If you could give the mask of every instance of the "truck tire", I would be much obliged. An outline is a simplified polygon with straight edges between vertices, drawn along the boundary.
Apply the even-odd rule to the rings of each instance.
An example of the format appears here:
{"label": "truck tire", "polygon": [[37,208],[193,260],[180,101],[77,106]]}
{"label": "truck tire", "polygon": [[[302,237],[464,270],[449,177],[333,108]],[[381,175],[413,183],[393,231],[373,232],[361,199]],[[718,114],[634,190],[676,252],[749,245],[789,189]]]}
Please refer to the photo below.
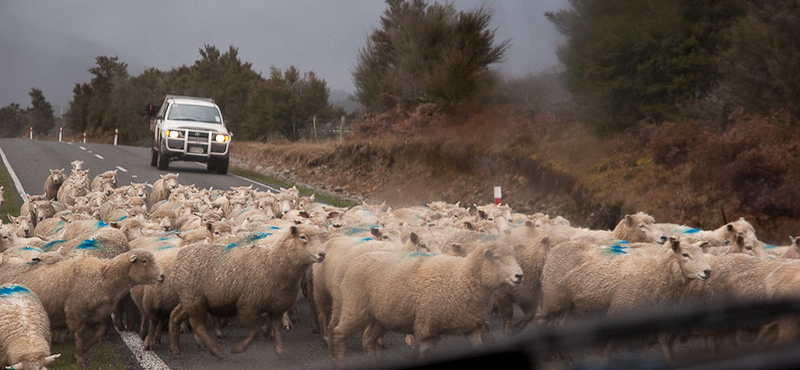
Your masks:
{"label": "truck tire", "polygon": [[212,173],[215,172],[216,172],[217,166],[217,160],[212,157],[211,159],[210,157],[207,163],[207,171]]}
{"label": "truck tire", "polygon": [[215,161],[216,162],[215,166],[217,175],[218,174],[227,174],[228,170],[229,161],[229,157],[225,156],[224,158],[221,158]]}
{"label": "truck tire", "polygon": [[151,166],[155,167],[157,164],[158,156],[158,152],[154,149],[156,148],[151,148],[150,166]]}
{"label": "truck tire", "polygon": [[159,151],[157,154],[157,169],[162,170],[168,170],[169,166],[169,158],[166,154],[162,153]]}

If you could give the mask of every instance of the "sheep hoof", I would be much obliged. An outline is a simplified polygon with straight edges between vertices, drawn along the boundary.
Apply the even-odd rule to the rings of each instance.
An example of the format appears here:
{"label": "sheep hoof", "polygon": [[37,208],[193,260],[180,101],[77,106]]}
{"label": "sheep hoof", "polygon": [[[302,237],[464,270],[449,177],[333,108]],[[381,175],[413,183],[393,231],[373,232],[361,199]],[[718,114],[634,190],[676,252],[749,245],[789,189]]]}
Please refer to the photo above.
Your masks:
{"label": "sheep hoof", "polygon": [[233,347],[232,345],[230,352],[233,354],[237,354],[242,353],[246,351],[246,347],[239,345],[234,345]]}

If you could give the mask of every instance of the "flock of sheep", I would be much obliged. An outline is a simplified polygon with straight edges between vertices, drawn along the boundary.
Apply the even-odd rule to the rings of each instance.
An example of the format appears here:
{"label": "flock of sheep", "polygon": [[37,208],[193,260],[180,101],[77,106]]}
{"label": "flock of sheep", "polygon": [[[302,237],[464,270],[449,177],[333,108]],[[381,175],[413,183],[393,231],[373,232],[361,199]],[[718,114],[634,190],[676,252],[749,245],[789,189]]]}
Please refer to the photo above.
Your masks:
{"label": "flock of sheep", "polygon": [[[626,215],[613,230],[595,230],[573,227],[566,218],[515,213],[505,204],[468,207],[440,202],[397,210],[374,204],[341,209],[321,204],[291,188],[276,194],[243,187],[222,190],[180,185],[177,174],[162,175],[148,196],[146,183],[117,186],[116,171],[106,171],[91,179],[78,160],[69,172],[51,169],[41,196],[29,196],[18,217],[8,216],[11,223],[0,226],[0,290],[0,365],[21,369],[41,369],[59,357],[50,353],[51,336],[75,335],[75,362],[85,365],[85,353],[105,335],[111,324],[122,330],[138,330],[147,350],[157,345],[166,329],[172,356],[180,357],[179,336],[190,327],[196,342],[220,359],[227,356],[213,337],[222,338],[228,320],[236,316],[247,330],[247,338],[229,348],[231,353],[243,353],[262,332],[272,336],[278,357],[287,357],[279,332],[297,318],[295,304],[300,291],[309,299],[313,331],[320,333],[335,366],[345,364],[345,339],[361,334],[365,353],[377,353],[387,332],[406,333],[406,343],[422,357],[429,355],[442,335],[464,335],[472,345],[480,345],[487,332],[487,319],[495,312],[502,316],[504,330],[513,335],[533,321],[547,329],[577,316],[614,314],[697,299],[767,299],[796,294],[800,285],[800,239],[793,239],[791,245],[777,248],[758,241],[754,228],[744,218],[709,231],[662,223],[643,213]],[[759,344],[796,340],[800,323],[796,318],[783,318],[753,330]],[[704,333],[709,350],[718,351],[741,345],[735,331]],[[671,359],[675,335],[658,336],[665,358]],[[515,306],[525,315],[512,325]],[[213,336],[205,325],[208,314],[213,318]]]}

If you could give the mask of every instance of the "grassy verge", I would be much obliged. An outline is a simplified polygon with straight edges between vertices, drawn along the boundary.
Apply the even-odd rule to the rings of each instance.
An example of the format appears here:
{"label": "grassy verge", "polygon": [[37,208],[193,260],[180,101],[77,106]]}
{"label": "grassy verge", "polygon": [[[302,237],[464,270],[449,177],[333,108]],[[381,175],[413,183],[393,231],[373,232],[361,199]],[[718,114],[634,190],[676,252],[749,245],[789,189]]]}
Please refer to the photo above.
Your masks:
{"label": "grassy verge", "polygon": [[62,355],[52,364],[47,368],[55,370],[90,370],[109,369],[113,370],[117,369],[122,370],[131,368],[132,364],[121,354],[128,350],[127,348],[119,347],[124,345],[116,333],[110,333],[107,337],[87,351],[85,355],[87,363],[87,367],[82,367],[77,364],[74,359],[74,338],[60,343],[54,343],[51,347],[51,354],[59,353]]}
{"label": "grassy verge", "polygon": [[10,215],[18,216],[22,201],[9,175],[7,170],[2,162],[0,162],[0,186],[4,186],[4,198],[5,200],[2,208],[0,208],[0,218],[5,223],[9,222],[7,215],[12,214]]}
{"label": "grassy verge", "polygon": [[[295,185],[262,175],[258,173],[237,167],[231,166],[228,172],[260,182],[273,187],[278,187],[289,188]],[[357,203],[350,201],[315,193],[313,189],[297,186],[301,196],[308,196],[315,194],[315,201],[338,207],[352,207],[358,205]]]}

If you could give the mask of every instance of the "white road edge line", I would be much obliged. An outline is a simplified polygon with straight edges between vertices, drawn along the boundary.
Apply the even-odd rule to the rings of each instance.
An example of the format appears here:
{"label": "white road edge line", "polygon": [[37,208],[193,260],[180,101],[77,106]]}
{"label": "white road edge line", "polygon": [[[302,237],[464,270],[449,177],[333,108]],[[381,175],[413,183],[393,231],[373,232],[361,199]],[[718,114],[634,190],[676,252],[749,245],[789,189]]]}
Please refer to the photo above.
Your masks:
{"label": "white road edge line", "polygon": [[116,168],[123,172],[128,172],[128,170],[120,166],[116,166]]}
{"label": "white road edge line", "polygon": [[3,162],[21,198],[24,202],[27,198],[27,194],[24,189],[21,183],[7,159],[1,147],[0,149],[0,157],[2,157]]}
{"label": "white road edge line", "polygon": [[168,370],[170,369],[161,359],[151,351],[145,351],[143,347],[143,342],[136,333],[132,331],[125,332],[121,332],[115,328],[124,342],[128,347],[143,369],[148,370]]}
{"label": "white road edge line", "polygon": [[95,154],[96,157],[100,159],[104,159],[101,155],[97,154]]}
{"label": "white road edge line", "polygon": [[147,186],[148,187],[152,189],[153,187],[153,185],[148,183]]}

